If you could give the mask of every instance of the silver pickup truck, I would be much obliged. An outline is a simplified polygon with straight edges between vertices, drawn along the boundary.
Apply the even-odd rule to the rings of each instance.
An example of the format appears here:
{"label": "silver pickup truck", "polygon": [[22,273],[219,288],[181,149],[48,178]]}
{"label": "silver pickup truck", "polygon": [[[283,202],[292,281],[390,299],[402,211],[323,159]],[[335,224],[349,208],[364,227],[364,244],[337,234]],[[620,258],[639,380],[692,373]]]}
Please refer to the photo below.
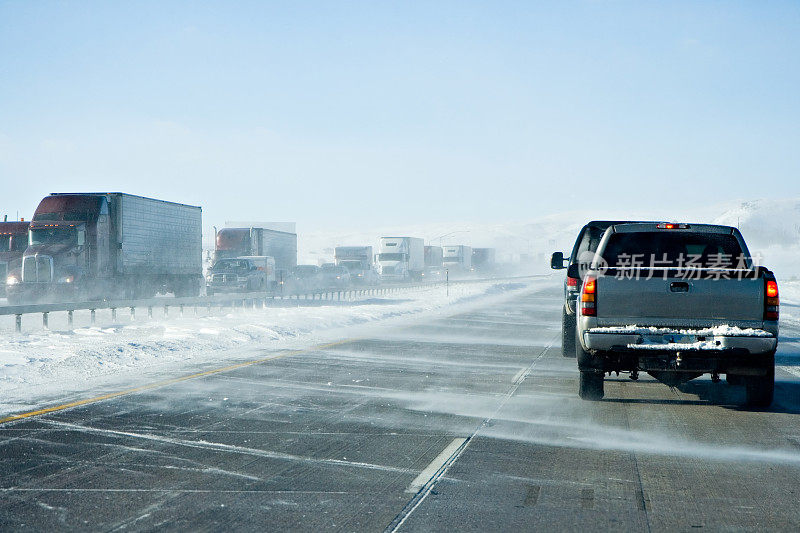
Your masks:
{"label": "silver pickup truck", "polygon": [[568,272],[568,276],[580,277],[582,281],[577,308],[576,331],[576,354],[580,375],[579,394],[582,399],[597,400],[603,398],[605,373],[627,371],[634,380],[642,370],[667,385],[675,386],[705,374],[711,374],[712,381],[718,382],[723,373],[730,384],[746,386],[747,404],[764,408],[772,403],[774,388],[774,356],[777,345],[779,304],[778,287],[773,273],[754,263],[738,229],[727,226],[667,223],[616,224],[607,229],[598,245],[596,257],[586,272]]}

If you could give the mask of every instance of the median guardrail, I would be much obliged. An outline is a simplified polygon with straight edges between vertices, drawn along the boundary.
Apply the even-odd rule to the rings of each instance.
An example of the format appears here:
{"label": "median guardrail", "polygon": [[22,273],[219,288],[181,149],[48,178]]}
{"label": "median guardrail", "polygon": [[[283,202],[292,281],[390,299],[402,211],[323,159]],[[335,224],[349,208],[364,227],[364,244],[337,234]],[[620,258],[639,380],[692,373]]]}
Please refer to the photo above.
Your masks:
{"label": "median guardrail", "polygon": [[532,278],[538,276],[515,276],[515,277],[468,279],[406,284],[380,285],[372,287],[353,287],[345,289],[320,289],[282,295],[280,291],[270,292],[220,293],[209,296],[187,297],[166,297],[132,300],[108,300],[12,305],[0,306],[0,316],[15,315],[15,332],[22,332],[22,316],[30,314],[42,314],[42,327],[49,328],[49,313],[66,312],[68,328],[72,330],[74,311],[89,310],[91,324],[95,324],[97,310],[111,310],[112,320],[116,320],[118,310],[125,309],[129,310],[131,318],[135,318],[137,309],[147,309],[148,318],[152,318],[155,308],[163,309],[163,315],[168,317],[170,308],[176,309],[182,317],[186,308],[193,308],[196,315],[198,308],[207,308],[210,312],[212,308],[248,308],[269,307],[268,302],[291,300],[299,302],[306,301],[351,301],[365,297],[387,295],[398,291],[470,283]]}

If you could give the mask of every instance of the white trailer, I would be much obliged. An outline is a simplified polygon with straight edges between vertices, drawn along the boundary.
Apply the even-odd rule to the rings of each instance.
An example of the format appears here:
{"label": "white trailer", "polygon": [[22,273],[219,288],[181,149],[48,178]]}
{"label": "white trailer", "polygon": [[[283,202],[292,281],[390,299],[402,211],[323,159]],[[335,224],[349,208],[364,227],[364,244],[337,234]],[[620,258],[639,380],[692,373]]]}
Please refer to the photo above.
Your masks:
{"label": "white trailer", "polygon": [[412,237],[381,237],[377,261],[381,279],[387,281],[407,281],[420,278],[425,268],[424,239]]}
{"label": "white trailer", "polygon": [[467,272],[471,270],[472,262],[472,248],[469,246],[461,245],[443,246],[443,266],[448,269],[458,271]]}

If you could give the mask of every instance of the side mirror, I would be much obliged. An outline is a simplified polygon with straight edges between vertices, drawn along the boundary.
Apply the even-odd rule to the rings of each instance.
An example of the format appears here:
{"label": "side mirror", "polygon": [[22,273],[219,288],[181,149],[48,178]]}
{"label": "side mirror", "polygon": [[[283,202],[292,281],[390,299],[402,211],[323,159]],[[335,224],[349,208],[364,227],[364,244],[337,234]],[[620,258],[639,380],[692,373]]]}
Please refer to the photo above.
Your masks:
{"label": "side mirror", "polygon": [[551,269],[564,269],[564,257],[563,252],[554,252],[551,257]]}
{"label": "side mirror", "polygon": [[82,247],[85,243],[85,230],[78,230],[77,235],[77,245]]}
{"label": "side mirror", "polygon": [[567,277],[580,279],[581,278],[580,269],[580,264],[578,263],[574,263],[570,265],[569,266],[567,270]]}

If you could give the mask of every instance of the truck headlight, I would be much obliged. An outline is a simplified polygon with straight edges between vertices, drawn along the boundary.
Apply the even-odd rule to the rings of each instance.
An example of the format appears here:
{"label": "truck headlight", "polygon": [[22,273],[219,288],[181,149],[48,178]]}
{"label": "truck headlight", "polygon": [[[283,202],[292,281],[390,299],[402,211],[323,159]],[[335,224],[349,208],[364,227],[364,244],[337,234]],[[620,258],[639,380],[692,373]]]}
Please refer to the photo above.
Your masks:
{"label": "truck headlight", "polygon": [[70,275],[66,276],[63,276],[58,279],[58,283],[72,283],[74,280],[74,276]]}
{"label": "truck headlight", "polygon": [[249,278],[240,276],[238,278],[237,276],[237,281],[240,282],[247,282]]}
{"label": "truck headlight", "polygon": [[6,284],[9,285],[15,285],[19,283],[19,279],[15,276],[13,275],[9,275],[6,280]]}
{"label": "truck headlight", "polygon": [[212,275],[208,275],[207,274],[206,279],[207,282],[211,282],[213,278],[212,279]]}

